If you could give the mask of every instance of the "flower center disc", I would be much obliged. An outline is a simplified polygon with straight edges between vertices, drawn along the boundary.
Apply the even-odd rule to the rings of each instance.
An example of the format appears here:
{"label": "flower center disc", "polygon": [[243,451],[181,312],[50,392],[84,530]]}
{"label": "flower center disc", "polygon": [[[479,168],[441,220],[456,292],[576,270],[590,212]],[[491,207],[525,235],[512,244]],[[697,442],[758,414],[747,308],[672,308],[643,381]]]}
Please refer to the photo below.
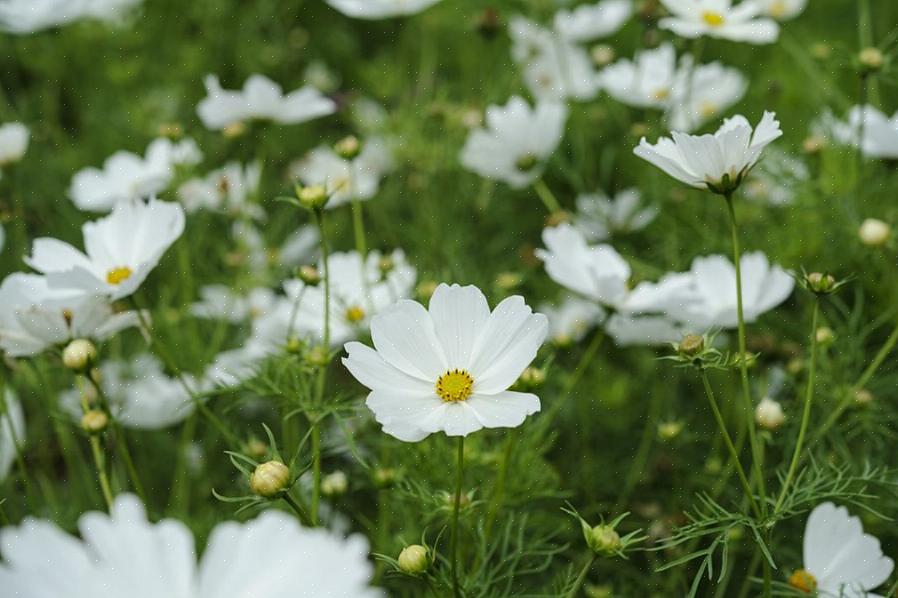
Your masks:
{"label": "flower center disc", "polygon": [[458,402],[467,400],[472,392],[474,381],[467,371],[459,369],[453,369],[440,376],[436,383],[436,392],[441,399],[446,402]]}
{"label": "flower center disc", "polygon": [[794,572],[790,577],[788,581],[788,584],[798,589],[809,593],[816,590],[817,586],[816,578],[809,572],[802,569]]}
{"label": "flower center disc", "polygon": [[363,321],[366,315],[364,309],[358,306],[352,306],[347,309],[345,313],[345,317],[348,322],[355,324]]}
{"label": "flower center disc", "polygon": [[702,14],[702,18],[705,23],[713,27],[719,27],[723,25],[725,20],[724,16],[720,13],[712,11],[706,11]]}
{"label": "flower center disc", "polygon": [[107,282],[113,285],[117,285],[131,277],[133,272],[127,265],[109,270],[106,277]]}

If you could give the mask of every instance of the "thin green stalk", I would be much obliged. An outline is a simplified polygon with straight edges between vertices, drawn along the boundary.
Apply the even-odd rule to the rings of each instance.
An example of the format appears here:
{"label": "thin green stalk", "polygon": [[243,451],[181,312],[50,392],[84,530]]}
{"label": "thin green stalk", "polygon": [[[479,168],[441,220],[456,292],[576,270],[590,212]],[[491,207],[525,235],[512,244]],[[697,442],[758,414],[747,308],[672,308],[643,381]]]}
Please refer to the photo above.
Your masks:
{"label": "thin green stalk", "polygon": [[563,211],[559,203],[554,195],[541,178],[537,178],[532,185],[534,190],[550,214],[552,214]]}
{"label": "thin green stalk", "polygon": [[788,471],[774,509],[774,514],[779,512],[796,473],[809,423],[813,399],[817,356],[817,340],[816,335],[819,310],[819,300],[815,299],[813,311],[811,333],[810,332],[811,355],[803,412],[798,437]]}
{"label": "thin green stalk", "polygon": [[311,448],[313,455],[312,471],[313,477],[313,488],[310,511],[311,524],[316,527],[319,522],[320,489],[321,481],[321,450],[320,429],[317,422],[313,422],[311,432]]}
{"label": "thin green stalk", "polygon": [[489,538],[492,527],[494,523],[503,499],[508,467],[512,457],[515,441],[517,436],[516,432],[517,428],[513,428],[507,432],[504,449],[498,469],[495,483],[487,511],[484,527],[484,537]]}
{"label": "thin green stalk", "polygon": [[645,471],[647,463],[657,431],[657,423],[660,414],[662,393],[657,392],[657,386],[652,395],[646,420],[633,463],[630,468],[612,512],[617,513],[623,511],[634,489]]}
{"label": "thin green stalk", "polygon": [[453,594],[456,598],[460,598],[461,595],[458,578],[458,551],[459,517],[461,498],[463,477],[464,459],[464,436],[459,436],[457,446],[457,463],[456,482],[453,507],[453,514],[451,528],[450,550],[451,554],[451,575],[453,590]]}
{"label": "thin green stalk", "polygon": [[314,526],[314,524],[309,516],[298,502],[288,493],[284,493],[283,496],[284,501],[286,502],[297,515],[303,525],[308,526]]}
{"label": "thin green stalk", "polygon": [[565,401],[576,387],[583,376],[588,366],[593,360],[605,337],[603,325],[600,325],[596,331],[589,345],[581,357],[572,374],[567,380],[558,397],[542,419],[549,424],[559,412]]}
{"label": "thin green stalk", "polygon": [[128,445],[124,430],[113,413],[107,396],[101,385],[96,382],[91,375],[84,376],[91,384],[96,391],[105,410],[109,414],[113,432],[115,436],[116,442],[119,451],[125,464],[128,475],[135,491],[143,502],[146,502],[146,496],[136,467]]}
{"label": "thin green stalk", "polygon": [[592,554],[584,565],[570,590],[565,594],[565,598],[575,598],[578,592],[584,583],[590,569],[596,558],[596,554]]}
{"label": "thin green stalk", "polygon": [[100,487],[108,510],[111,510],[113,502],[113,496],[105,467],[105,461],[100,444],[99,436],[91,435],[89,441],[94,462],[97,469]]}
{"label": "thin green stalk", "polygon": [[[323,344],[324,350],[329,356],[330,346],[330,295],[331,283],[329,261],[329,254],[323,210],[318,209],[314,211],[316,223],[319,229],[320,247],[323,266],[324,303]],[[320,499],[321,455],[320,423],[317,417],[309,417],[311,426],[311,445],[313,464],[313,481],[311,511],[311,520],[313,525],[317,525]],[[323,364],[319,371],[316,388],[316,405],[320,405],[323,401],[327,372],[327,364]]]}
{"label": "thin green stalk", "polygon": [[708,379],[707,373],[704,369],[700,369],[701,378],[706,395],[720,433],[729,452],[731,460],[737,473],[750,506],[756,517],[761,518],[761,511],[755,498],[751,485],[743,468],[736,449],[731,437]]}

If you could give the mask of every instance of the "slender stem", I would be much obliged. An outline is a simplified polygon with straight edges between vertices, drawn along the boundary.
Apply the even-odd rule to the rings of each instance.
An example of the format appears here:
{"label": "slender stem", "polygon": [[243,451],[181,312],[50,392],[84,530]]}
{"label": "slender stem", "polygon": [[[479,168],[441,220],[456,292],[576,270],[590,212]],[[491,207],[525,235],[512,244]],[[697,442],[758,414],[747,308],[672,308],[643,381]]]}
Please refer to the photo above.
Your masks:
{"label": "slender stem", "polygon": [[484,527],[484,537],[488,539],[503,498],[508,467],[512,457],[514,445],[517,436],[515,427],[507,432],[504,449],[497,473],[496,480],[493,491],[487,511]]}
{"label": "slender stem", "polygon": [[303,525],[310,526],[314,525],[309,516],[298,502],[288,493],[284,493],[283,496],[284,501],[288,504],[297,515]]}
{"label": "slender stem", "polygon": [[[331,283],[329,261],[329,254],[323,210],[314,211],[316,221],[319,231],[321,258],[323,265],[323,275],[324,297],[323,347],[326,354],[330,356],[330,295]],[[321,455],[320,423],[317,417],[309,417],[311,425],[311,444],[313,464],[313,481],[311,511],[311,518],[313,525],[317,525],[320,499]],[[327,364],[320,366],[316,387],[316,404],[321,404],[324,394],[327,372]]]}
{"label": "slender stem", "polygon": [[704,369],[700,369],[701,377],[706,396],[718,427],[719,431],[730,454],[731,459],[737,473],[750,506],[757,517],[761,518],[761,512],[756,500],[750,483],[740,461],[738,453],[730,435],[711,386],[708,379],[707,373]]}
{"label": "slender stem", "polygon": [[819,300],[815,298],[813,311],[811,332],[810,336],[811,354],[803,412],[798,436],[788,471],[774,509],[774,513],[779,512],[785,499],[796,472],[808,427],[813,399],[817,356],[817,341],[816,334],[819,311]]}
{"label": "slender stem", "polygon": [[[106,466],[105,459],[100,442],[100,438],[98,434],[90,434],[89,440],[92,456],[97,472],[100,487],[108,510],[111,511],[113,503],[113,495],[106,470]],[[84,389],[83,381],[80,376],[76,378],[76,382],[81,398],[82,413],[87,413],[90,408]]]}
{"label": "slender stem", "polygon": [[537,178],[532,185],[534,190],[550,214],[561,212],[562,208],[554,195],[541,178]]}
{"label": "slender stem", "polygon": [[367,303],[366,307],[371,309],[371,299],[369,291],[369,283],[366,268],[367,249],[366,234],[363,215],[363,205],[359,200],[354,198],[351,203],[355,248],[360,257],[361,277],[365,299]]}
{"label": "slender stem", "polygon": [[453,594],[456,598],[460,598],[461,595],[458,578],[458,552],[459,516],[461,499],[464,463],[464,436],[459,436],[457,446],[457,461],[456,484],[454,496],[452,525],[451,528],[451,562],[451,574],[453,589]]}
{"label": "slender stem", "polygon": [[312,525],[317,526],[319,521],[320,487],[321,483],[321,451],[320,428],[316,422],[313,422],[311,433],[311,448],[313,455],[312,473],[313,475],[313,489],[311,503],[311,519]]}
{"label": "slender stem", "polygon": [[565,598],[575,598],[575,597],[585,581],[589,571],[596,558],[596,554],[592,554],[583,567],[570,590],[566,593]]}
{"label": "slender stem", "polygon": [[596,331],[589,345],[581,357],[572,374],[567,380],[558,397],[548,411],[543,419],[546,423],[550,423],[558,413],[562,407],[565,401],[576,387],[583,376],[588,366],[593,360],[605,337],[604,327],[601,324]]}
{"label": "slender stem", "polygon": [[653,442],[657,433],[657,423],[661,409],[663,396],[656,387],[651,399],[642,434],[633,463],[630,468],[612,512],[622,512],[632,493],[645,471],[647,462],[650,455]]}
{"label": "slender stem", "polygon": [[144,503],[146,501],[146,496],[136,467],[126,439],[124,429],[118,421],[112,410],[108,397],[101,385],[97,383],[91,375],[88,374],[84,376],[91,384],[96,391],[103,407],[109,416],[118,448],[126,467],[127,472],[135,491]]}

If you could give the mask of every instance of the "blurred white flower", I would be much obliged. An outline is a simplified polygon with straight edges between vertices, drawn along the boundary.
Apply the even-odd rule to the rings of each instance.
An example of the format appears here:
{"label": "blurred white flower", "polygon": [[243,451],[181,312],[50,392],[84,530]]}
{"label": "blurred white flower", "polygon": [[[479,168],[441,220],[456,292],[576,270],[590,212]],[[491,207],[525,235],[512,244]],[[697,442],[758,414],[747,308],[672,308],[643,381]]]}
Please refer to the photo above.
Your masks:
{"label": "blurred white flower", "polygon": [[595,302],[568,296],[557,307],[543,303],[538,310],[548,318],[548,338],[557,345],[566,345],[582,340],[585,335],[602,321],[604,317],[604,311]]}
{"label": "blurred white flower", "polygon": [[193,178],[183,183],[177,190],[178,197],[188,214],[202,209],[219,210],[235,216],[245,216],[259,220],[265,219],[266,214],[262,207],[253,201],[258,192],[261,178],[261,163],[254,162],[244,166],[236,162],[230,162],[220,169],[212,172],[203,178]]}
{"label": "blurred white flower", "polygon": [[90,19],[105,21],[122,21],[133,8],[141,4],[142,0],[3,0],[0,4],[0,30],[16,34],[28,34],[72,23],[79,20]]}
{"label": "blurred white flower", "polygon": [[0,484],[6,479],[16,458],[17,452],[23,445],[26,438],[26,431],[23,411],[17,396],[10,388],[5,388],[3,399],[0,403]]}
{"label": "blurred white flower", "polygon": [[248,293],[242,294],[235,292],[228,285],[204,285],[200,290],[201,300],[191,305],[190,311],[195,317],[210,319],[221,319],[233,323],[239,323],[266,315],[272,310],[276,303],[277,297],[271,289],[260,287],[250,289]]}
{"label": "blurred white flower", "polygon": [[674,130],[689,132],[698,128],[705,123],[718,117],[743,98],[748,88],[748,79],[742,72],[735,68],[724,66],[717,61],[692,68],[692,57],[684,57],[680,67],[668,110],[667,121],[670,127]]}
{"label": "blurred white flower", "polygon": [[32,274],[14,273],[5,278],[0,286],[0,348],[12,357],[36,355],[51,347],[79,338],[103,340],[126,328],[138,326],[140,320],[134,311],[115,313],[105,297],[85,294],[78,290],[52,288],[48,286],[46,277]]}
{"label": "blurred white flower", "polygon": [[661,4],[671,13],[670,17],[662,18],[659,22],[660,27],[682,37],[693,39],[705,36],[755,44],[768,44],[777,40],[779,33],[779,26],[774,20],[760,16],[765,8],[755,0],[743,0],[735,5],[729,0],[661,0]]}
{"label": "blurred white flower", "polygon": [[605,327],[607,332],[619,346],[656,346],[667,345],[683,338],[685,330],[681,325],[664,316],[654,315],[637,316],[618,313],[610,317]]}
{"label": "blurred white flower", "polygon": [[593,99],[599,91],[599,80],[588,52],[577,44],[562,37],[554,31],[540,26],[523,17],[515,16],[510,20],[509,31],[512,41],[512,57],[523,70],[525,82],[531,93],[538,99],[562,101],[570,98],[581,101]]}
{"label": "blurred white flower", "polygon": [[174,176],[175,166],[197,164],[203,157],[193,140],[185,139],[176,144],[166,138],[159,138],[150,143],[144,157],[125,151],[116,152],[105,161],[102,169],[91,167],[80,170],[73,176],[69,189],[69,197],[80,210],[103,212],[111,210],[117,203],[150,197],[166,189]]}
{"label": "blurred white flower", "polygon": [[5,241],[6,237],[5,230],[1,222],[0,225],[0,251],[1,253],[5,245]]}
{"label": "blurred white flower", "polygon": [[20,161],[26,153],[29,144],[30,134],[29,130],[24,124],[17,122],[11,122],[0,125],[0,167]]}
{"label": "blurred white flower", "polygon": [[213,130],[220,130],[237,123],[252,120],[269,120],[281,124],[297,124],[334,113],[337,109],[336,103],[311,86],[305,86],[285,95],[282,88],[277,84],[263,75],[255,74],[247,79],[241,91],[226,90],[222,88],[217,76],[209,75],[205,78],[207,97],[200,101],[197,107],[197,113],[207,128]]}
{"label": "blurred white flower", "polygon": [[766,146],[783,134],[773,112],[765,112],[761,121],[754,130],[744,116],[738,115],[725,120],[716,133],[696,136],[676,131],[672,133],[673,139],[661,137],[654,146],[643,137],[633,153],[650,162],[674,178],[696,188],[707,189],[717,192],[731,192],[757,162]]}
{"label": "blurred white flower", "polygon": [[861,224],[858,230],[858,236],[862,243],[868,246],[875,247],[884,245],[891,237],[891,228],[888,223],[878,219],[872,218],[867,218]]}
{"label": "blurred white flower", "polygon": [[460,161],[464,167],[484,177],[502,181],[515,188],[523,188],[537,179],[542,172],[545,162],[558,146],[563,138],[568,109],[564,105],[554,102],[540,102],[532,109],[521,97],[513,96],[505,106],[489,106],[486,111],[486,127],[474,130],[469,135],[460,155]]}
{"label": "blurred white flower", "polygon": [[599,75],[602,89],[616,100],[627,105],[639,108],[647,108],[666,109],[671,103],[677,81],[677,59],[673,44],[665,43],[657,48],[640,51],[634,60],[622,59],[604,68]]}
{"label": "blurred white flower", "polygon": [[555,14],[553,22],[555,32],[564,39],[575,42],[588,42],[611,35],[619,30],[633,14],[633,5],[632,0],[602,0],[594,4],[581,5],[572,10],[560,10]]}
{"label": "blurred white flower", "polygon": [[756,0],[761,5],[764,16],[765,15],[781,21],[791,19],[796,17],[803,12],[807,5],[808,0]]}
{"label": "blurred white flower", "polygon": [[483,428],[516,427],[541,408],[536,395],[507,390],[533,360],[546,335],[548,322],[545,316],[533,313],[520,295],[506,299],[491,313],[485,296],[477,287],[441,284],[434,293],[428,310],[415,301],[399,301],[372,319],[371,328],[374,349],[357,342],[348,343],[343,363],[356,379],[372,390],[365,401],[386,433],[406,442],[420,441],[430,434],[443,431],[450,436],[465,436]]}
{"label": "blurred white flower", "polygon": [[613,199],[601,192],[577,196],[576,204],[578,211],[575,217],[575,224],[584,234],[588,241],[599,241],[604,240],[617,233],[628,233],[641,230],[650,224],[660,212],[656,206],[643,206],[640,193],[635,187],[618,192]]}
{"label": "blurred white flower", "polygon": [[865,534],[860,519],[850,515],[845,507],[838,507],[829,501],[817,506],[808,517],[803,542],[803,554],[804,568],[795,572],[789,579],[790,585],[806,592],[814,592],[820,596],[838,596],[846,598],[874,597],[868,591],[876,588],[886,581],[894,569],[894,561],[883,555],[879,541],[871,535]]}
{"label": "blurred white flower", "polygon": [[311,151],[303,158],[290,166],[289,171],[290,178],[299,179],[305,185],[325,185],[330,195],[326,208],[331,209],[345,204],[354,199],[363,201],[373,198],[379,190],[381,178],[394,167],[391,152],[384,140],[373,138],[364,142],[360,154],[353,159],[348,160],[340,156],[329,146],[321,146]]}
{"label": "blurred white flower", "polygon": [[[863,155],[873,158],[886,159],[898,159],[898,111],[890,118],[873,106],[854,106],[849,112],[847,122],[839,121],[829,115],[824,118],[824,127],[827,128],[837,142],[854,147],[860,146]],[[862,138],[860,145],[858,142]]]}
{"label": "blurred white flower", "polygon": [[758,425],[769,430],[774,430],[780,427],[785,421],[786,417],[781,404],[769,397],[765,396],[757,405],[755,411],[755,419]]}
{"label": "blurred white flower", "polygon": [[184,229],[185,215],[181,205],[152,199],[147,202],[141,200],[119,202],[110,215],[93,222],[86,223],[82,228],[86,255],[67,243],[53,238],[39,238],[34,241],[32,255],[25,260],[28,265],[47,276],[50,287],[75,289],[107,296],[114,300],[126,297],[135,292],[158,263],[165,252],[181,235]]}
{"label": "blurred white flower", "polygon": [[203,555],[198,564],[193,534],[182,522],[170,519],[150,524],[143,506],[133,494],[118,495],[109,515],[93,511],[82,516],[79,522],[80,538],[73,537],[49,521],[27,518],[17,527],[7,527],[0,531],[0,544],[5,560],[0,565],[0,585],[13,596],[70,596],[100,598],[157,598],[161,596],[201,598],[237,598],[263,595],[267,598],[365,598],[382,596],[381,591],[368,587],[374,570],[368,559],[368,543],[360,535],[344,539],[323,528],[302,528],[291,515],[270,509],[247,523],[225,522],[214,527]]}
{"label": "blurred white flower", "polygon": [[809,179],[810,173],[805,163],[799,158],[775,149],[770,149],[765,155],[765,159],[758,164],[751,172],[745,184],[744,191],[745,197],[751,200],[762,202],[773,206],[782,206],[791,203],[800,185]]}
{"label": "blurred white flower", "polygon": [[276,262],[283,267],[293,267],[302,265],[314,259],[319,245],[319,233],[316,225],[308,224],[299,227],[291,234],[275,252]]}
{"label": "blurred white flower", "polygon": [[353,18],[372,20],[383,19],[416,14],[440,2],[440,0],[326,0],[327,4],[347,16]]}

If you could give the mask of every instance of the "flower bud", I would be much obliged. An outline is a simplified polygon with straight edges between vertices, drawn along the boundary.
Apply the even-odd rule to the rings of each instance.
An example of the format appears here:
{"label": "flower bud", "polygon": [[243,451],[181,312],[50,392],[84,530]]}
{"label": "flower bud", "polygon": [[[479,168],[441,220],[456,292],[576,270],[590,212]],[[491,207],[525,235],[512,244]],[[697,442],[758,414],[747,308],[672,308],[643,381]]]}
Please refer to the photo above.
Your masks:
{"label": "flower bud", "polygon": [[396,480],[398,476],[396,470],[392,468],[384,468],[380,467],[375,469],[373,473],[374,484],[380,488],[386,488],[392,485]]}
{"label": "flower bud", "polygon": [[317,267],[310,265],[304,265],[299,268],[297,274],[299,279],[305,284],[309,286],[317,286],[321,281],[321,275]]}
{"label": "flower bud", "polygon": [[546,377],[545,373],[542,369],[534,367],[527,367],[521,375],[518,381],[521,386],[530,389],[540,387],[545,381]]}
{"label": "flower bud", "polygon": [[334,147],[335,152],[341,157],[347,160],[351,160],[357,157],[361,151],[361,144],[358,138],[352,135],[350,135],[337,142]]}
{"label": "flower bud", "polygon": [[694,357],[700,354],[705,349],[705,342],[703,337],[699,335],[689,334],[684,337],[680,342],[677,348],[680,354],[687,357]]}
{"label": "flower bud", "polygon": [[240,121],[229,124],[222,131],[223,136],[228,139],[233,139],[242,136],[247,132],[247,128],[246,124]]}
{"label": "flower bud", "polygon": [[434,281],[426,280],[419,283],[416,288],[416,295],[420,298],[426,300],[432,296],[436,289],[439,284]]}
{"label": "flower bud", "polygon": [[537,156],[528,153],[521,156],[516,160],[515,164],[517,169],[522,172],[527,172],[532,170],[539,164],[539,160]]}
{"label": "flower bud", "polygon": [[305,357],[306,362],[311,365],[317,367],[324,367],[328,365],[329,359],[329,354],[327,348],[321,345],[317,345],[312,347],[306,352]]}
{"label": "flower bud", "polygon": [[836,282],[833,276],[816,272],[807,274],[806,279],[808,286],[813,293],[824,294],[832,291],[835,286]]}
{"label": "flower bud", "polygon": [[821,327],[816,330],[815,335],[816,342],[821,345],[826,346],[831,345],[835,340],[835,335],[831,328],[827,327]]}
{"label": "flower bud", "polygon": [[758,404],[755,411],[755,419],[758,425],[768,430],[774,430],[780,427],[784,422],[786,418],[780,403],[765,396]]}
{"label": "flower bud", "polygon": [[346,474],[341,471],[336,471],[324,477],[321,482],[321,491],[324,496],[331,497],[341,496],[347,492],[348,488],[348,480]]}
{"label": "flower bud", "polygon": [[81,419],[81,425],[82,429],[91,434],[98,434],[104,431],[108,425],[109,421],[108,415],[104,411],[97,409],[92,409],[86,412],[85,412]]}
{"label": "flower bud", "polygon": [[430,565],[430,561],[427,548],[420,545],[410,545],[402,549],[397,560],[400,569],[407,574],[415,575],[420,574],[426,571]]}
{"label": "flower bud", "polygon": [[586,537],[588,546],[596,553],[603,556],[613,556],[619,552],[622,546],[621,538],[613,527],[606,525],[597,525],[592,527]]}
{"label": "flower bud", "polygon": [[671,421],[669,422],[663,422],[658,425],[658,435],[661,440],[668,441],[675,439],[682,432],[683,426],[682,422],[676,421]]}
{"label": "flower bud", "polygon": [[273,498],[282,492],[286,491],[290,483],[291,474],[289,468],[282,462],[273,460],[258,465],[253,472],[250,479],[250,486],[253,492],[258,495],[267,498]]}
{"label": "flower bud", "polygon": [[884,63],[884,57],[882,53],[878,48],[872,47],[869,47],[862,49],[858,55],[858,61],[861,67],[865,72],[870,73],[875,72],[881,69]]}
{"label": "flower bud", "polygon": [[395,262],[391,256],[387,255],[382,257],[381,257],[378,263],[378,267],[382,275],[386,275],[395,269]]}
{"label": "flower bud", "polygon": [[591,48],[590,52],[593,62],[598,66],[606,66],[615,60],[615,52],[613,47],[603,44],[598,44]]}
{"label": "flower bud", "polygon": [[855,393],[855,402],[860,405],[866,405],[870,403],[874,400],[874,396],[869,390],[865,389],[858,389]]}
{"label": "flower bud", "polygon": [[97,357],[97,349],[91,341],[84,339],[75,339],[68,344],[63,351],[62,357],[64,365],[69,369],[76,371],[83,371],[90,367]]}
{"label": "flower bud", "polygon": [[256,458],[264,458],[268,453],[269,448],[267,444],[256,438],[251,438],[247,443],[245,449],[250,456]]}
{"label": "flower bud", "polygon": [[814,135],[804,139],[802,143],[802,149],[807,154],[816,154],[822,151],[826,145],[826,139],[818,135]]}
{"label": "flower bud", "polygon": [[497,276],[495,284],[502,291],[507,292],[515,289],[520,286],[523,281],[522,277],[519,273],[513,272],[502,272]]}
{"label": "flower bud", "polygon": [[297,195],[299,202],[305,208],[313,211],[323,209],[329,200],[329,196],[325,185],[311,185],[298,188]]}
{"label": "flower bud", "polygon": [[891,235],[891,227],[886,223],[877,219],[870,218],[863,221],[858,231],[859,238],[864,245],[871,246],[882,246],[888,241]]}

